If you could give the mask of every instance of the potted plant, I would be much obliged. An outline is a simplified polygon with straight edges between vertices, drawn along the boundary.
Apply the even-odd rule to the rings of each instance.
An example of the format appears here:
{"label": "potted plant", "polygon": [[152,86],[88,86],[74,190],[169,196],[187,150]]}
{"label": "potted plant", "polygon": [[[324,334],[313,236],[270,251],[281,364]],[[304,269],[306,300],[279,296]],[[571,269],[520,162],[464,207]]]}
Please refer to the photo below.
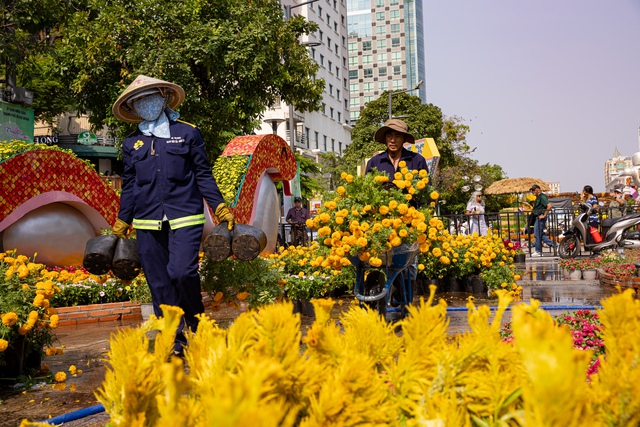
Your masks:
{"label": "potted plant", "polygon": [[568,259],[563,259],[559,261],[559,266],[565,270],[565,277],[571,280],[581,280],[582,274],[580,267],[580,261],[574,258],[566,258]]}
{"label": "potted plant", "polygon": [[24,255],[16,255],[16,251],[8,251],[0,254],[0,317],[0,377],[16,377],[32,369],[36,370],[40,368],[40,362],[45,353],[45,347],[48,347],[45,354],[56,354],[58,350],[52,347],[55,337],[53,331],[58,325],[59,319],[55,309],[49,301],[59,290],[52,279],[48,276],[43,264],[37,264]]}
{"label": "potted plant", "polygon": [[489,296],[494,296],[497,290],[503,289],[511,293],[516,298],[520,293],[521,289],[516,282],[520,277],[514,272],[514,266],[504,263],[497,263],[486,269],[484,269],[480,274],[480,276],[487,287]]}
{"label": "potted plant", "polygon": [[579,260],[579,267],[582,272],[582,278],[586,280],[595,280],[597,277],[597,270],[601,264],[601,260],[597,258],[586,258]]}
{"label": "potted plant", "polygon": [[143,320],[148,320],[151,314],[154,314],[151,294],[149,286],[143,273],[139,275],[128,285],[124,288],[129,292],[131,302],[140,302],[141,313]]}

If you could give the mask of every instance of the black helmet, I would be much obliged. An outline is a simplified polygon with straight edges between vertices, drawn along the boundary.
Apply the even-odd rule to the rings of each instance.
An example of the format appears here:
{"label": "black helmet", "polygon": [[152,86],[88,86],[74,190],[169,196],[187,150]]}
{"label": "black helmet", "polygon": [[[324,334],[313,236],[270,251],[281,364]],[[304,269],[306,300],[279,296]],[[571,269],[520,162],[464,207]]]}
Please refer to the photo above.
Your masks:
{"label": "black helmet", "polygon": [[302,202],[302,201],[301,197],[295,197],[294,199],[294,203],[297,202]]}

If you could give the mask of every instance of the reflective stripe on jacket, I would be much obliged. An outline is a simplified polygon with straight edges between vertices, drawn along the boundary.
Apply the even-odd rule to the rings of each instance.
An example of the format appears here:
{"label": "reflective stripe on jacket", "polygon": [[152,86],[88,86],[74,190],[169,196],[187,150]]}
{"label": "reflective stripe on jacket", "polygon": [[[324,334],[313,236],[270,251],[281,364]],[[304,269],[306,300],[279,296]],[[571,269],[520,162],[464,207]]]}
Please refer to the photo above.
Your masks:
{"label": "reflective stripe on jacket", "polygon": [[[169,220],[169,227],[173,230],[188,226],[204,224],[206,221],[204,214],[197,214]],[[137,229],[152,230],[156,230],[158,231],[162,229],[162,221],[157,220],[133,219],[133,228]]]}

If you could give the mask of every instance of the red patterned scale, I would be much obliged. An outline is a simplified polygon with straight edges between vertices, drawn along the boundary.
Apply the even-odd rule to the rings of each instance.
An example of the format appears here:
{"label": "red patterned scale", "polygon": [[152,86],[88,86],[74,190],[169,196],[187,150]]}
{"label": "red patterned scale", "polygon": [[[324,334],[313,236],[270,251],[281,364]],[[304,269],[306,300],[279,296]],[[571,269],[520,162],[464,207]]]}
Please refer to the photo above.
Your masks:
{"label": "red patterned scale", "polygon": [[297,168],[295,157],[289,146],[283,138],[273,134],[259,135],[239,136],[232,139],[226,147],[222,154],[223,156],[244,155],[252,155],[237,204],[233,209],[234,216],[239,223],[249,224],[252,212],[254,197],[260,177],[266,170],[273,181],[288,181],[294,178]]}
{"label": "red patterned scale", "polygon": [[66,153],[52,150],[35,150],[20,154],[0,163],[0,222],[25,202],[38,195],[53,191],[62,191],[70,193],[80,198],[102,215],[109,224],[114,224],[119,208],[119,198],[115,191],[103,180],[95,170],[82,161]]}

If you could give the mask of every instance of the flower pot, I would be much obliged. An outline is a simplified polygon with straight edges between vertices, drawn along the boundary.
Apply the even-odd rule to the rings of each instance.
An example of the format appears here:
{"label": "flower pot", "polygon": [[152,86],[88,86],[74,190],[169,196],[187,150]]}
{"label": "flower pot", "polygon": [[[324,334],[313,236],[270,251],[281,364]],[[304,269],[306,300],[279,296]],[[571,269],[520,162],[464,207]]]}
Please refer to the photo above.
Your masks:
{"label": "flower pot", "polygon": [[566,280],[570,280],[570,276],[571,270],[567,269],[568,268],[564,268],[562,269],[563,277]]}
{"label": "flower pot", "polygon": [[585,280],[595,280],[597,277],[597,270],[593,269],[589,269],[591,270],[582,270],[582,278]]}
{"label": "flower pot", "polygon": [[308,317],[315,318],[315,309],[313,305],[310,301],[305,300],[301,300],[301,302],[302,314]]}
{"label": "flower pot", "polygon": [[151,303],[141,303],[140,306],[141,310],[141,314],[143,321],[145,321],[149,319],[150,315],[154,314],[153,304]]}
{"label": "flower pot", "polygon": [[460,292],[462,288],[462,285],[460,280],[454,277],[448,276],[447,276],[443,279],[444,285],[443,287],[445,292]]}
{"label": "flower pot", "polygon": [[486,285],[482,279],[479,275],[472,275],[471,278],[471,283],[472,293],[477,294],[484,294],[488,292],[488,289]]}
{"label": "flower pot", "polygon": [[582,271],[580,270],[571,270],[569,275],[569,279],[572,280],[581,280],[582,275]]}
{"label": "flower pot", "polygon": [[515,254],[514,257],[514,263],[523,264],[524,264],[526,260],[525,256],[526,257],[524,253],[520,254]]}

